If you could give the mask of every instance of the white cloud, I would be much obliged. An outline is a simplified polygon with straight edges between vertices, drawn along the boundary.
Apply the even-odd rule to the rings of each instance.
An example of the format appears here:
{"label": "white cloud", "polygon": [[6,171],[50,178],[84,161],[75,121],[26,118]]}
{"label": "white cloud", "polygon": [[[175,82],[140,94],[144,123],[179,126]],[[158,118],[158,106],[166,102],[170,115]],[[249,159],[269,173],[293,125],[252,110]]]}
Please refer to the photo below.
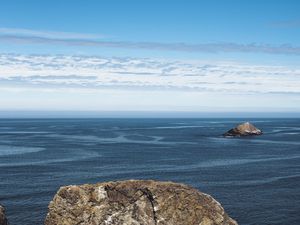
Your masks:
{"label": "white cloud", "polygon": [[44,55],[24,55],[0,54],[0,109],[40,109],[105,110],[195,110],[226,108],[233,110],[239,108],[266,109],[299,108],[300,94],[300,69],[277,66],[251,65],[229,62],[177,61],[157,59],[133,58],[113,58],[90,56]]}
{"label": "white cloud", "polygon": [[289,93],[300,94],[300,69],[275,66],[269,66],[251,65],[232,63],[210,63],[198,61],[174,61],[157,59],[119,58],[91,57],[81,56],[13,55],[2,54],[0,57],[0,86],[31,86],[32,88],[49,87],[55,88],[60,87],[102,89],[161,90],[173,90],[207,92],[220,92],[237,94],[242,93]]}

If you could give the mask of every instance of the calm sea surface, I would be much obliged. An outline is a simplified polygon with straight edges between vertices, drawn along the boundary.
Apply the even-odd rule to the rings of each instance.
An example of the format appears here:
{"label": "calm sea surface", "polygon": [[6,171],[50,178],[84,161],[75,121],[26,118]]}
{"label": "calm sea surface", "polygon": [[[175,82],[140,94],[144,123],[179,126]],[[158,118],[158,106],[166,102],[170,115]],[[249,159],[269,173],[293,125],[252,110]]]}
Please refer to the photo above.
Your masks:
{"label": "calm sea surface", "polygon": [[[298,225],[300,220],[300,119],[136,119],[13,119],[7,120],[1,119],[0,124],[0,201],[6,208],[11,225],[35,225],[42,224],[47,212],[47,205],[61,185],[92,183],[106,181],[128,179],[144,179],[167,180],[185,183],[211,195],[221,202],[228,214],[242,225]],[[224,138],[220,135],[239,123],[248,120],[265,132],[263,136],[244,138]]]}

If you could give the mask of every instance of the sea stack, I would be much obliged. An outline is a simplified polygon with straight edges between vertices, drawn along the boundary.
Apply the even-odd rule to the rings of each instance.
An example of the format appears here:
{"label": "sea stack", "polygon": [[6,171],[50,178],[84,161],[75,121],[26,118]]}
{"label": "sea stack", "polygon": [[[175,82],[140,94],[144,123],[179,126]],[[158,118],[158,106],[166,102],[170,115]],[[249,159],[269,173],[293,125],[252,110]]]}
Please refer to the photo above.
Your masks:
{"label": "sea stack", "polygon": [[227,137],[236,136],[246,136],[261,135],[262,133],[262,131],[250,123],[248,122],[244,122],[246,123],[241,124],[234,128],[230,130],[223,134],[223,136]]}
{"label": "sea stack", "polygon": [[86,225],[94,224],[95,225],[160,225],[237,225],[237,222],[230,218],[225,212],[222,206],[212,197],[186,185],[170,182],[161,182],[149,180],[126,180],[128,181],[109,182],[93,184],[76,185],[61,187],[49,205],[49,211],[45,221],[45,225],[59,225],[64,224],[73,225],[77,224]]}
{"label": "sea stack", "polygon": [[5,214],[5,210],[4,207],[0,205],[0,225],[8,225],[8,222]]}

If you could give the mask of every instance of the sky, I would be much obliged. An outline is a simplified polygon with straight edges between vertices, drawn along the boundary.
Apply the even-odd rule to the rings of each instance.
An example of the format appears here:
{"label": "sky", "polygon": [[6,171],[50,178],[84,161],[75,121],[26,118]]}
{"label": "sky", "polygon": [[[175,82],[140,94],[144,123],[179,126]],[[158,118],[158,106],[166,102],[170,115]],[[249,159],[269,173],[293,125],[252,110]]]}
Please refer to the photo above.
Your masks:
{"label": "sky", "polygon": [[149,1],[127,0],[81,0],[76,1],[66,0],[0,0],[0,111],[28,111],[33,110],[60,111],[173,111],[196,112],[284,112],[300,113],[300,0],[225,0],[221,1],[213,0],[180,0],[153,0]]}

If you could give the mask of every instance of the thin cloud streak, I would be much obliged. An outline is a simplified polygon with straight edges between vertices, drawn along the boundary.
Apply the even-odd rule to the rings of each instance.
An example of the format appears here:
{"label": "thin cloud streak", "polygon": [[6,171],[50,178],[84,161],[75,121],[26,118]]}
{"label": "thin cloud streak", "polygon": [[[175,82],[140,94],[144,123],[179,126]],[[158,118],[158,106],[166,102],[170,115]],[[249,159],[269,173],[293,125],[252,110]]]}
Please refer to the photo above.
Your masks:
{"label": "thin cloud streak", "polygon": [[276,28],[300,28],[300,19],[296,20],[295,20],[279,21],[275,22],[271,24],[271,27]]}
{"label": "thin cloud streak", "polygon": [[262,53],[267,54],[290,55],[300,55],[300,47],[287,44],[279,45],[260,44],[252,43],[248,44],[228,43],[201,43],[197,44],[179,43],[170,43],[148,42],[141,42],[119,41],[106,41],[90,39],[78,38],[59,38],[36,36],[8,35],[0,32],[0,41],[16,44],[37,44],[60,45],[71,46],[94,47],[119,48],[132,49],[157,50],[162,51],[176,51],[180,52],[203,53],[230,53],[234,52],[247,53]]}
{"label": "thin cloud streak", "polygon": [[6,36],[4,35],[10,36],[10,35],[18,37],[29,38],[36,37],[50,39],[57,39],[61,40],[66,39],[98,39],[106,37],[103,35],[92,34],[84,33],[67,32],[55,31],[34,30],[29,29],[17,28],[10,28],[0,27],[0,34]]}

